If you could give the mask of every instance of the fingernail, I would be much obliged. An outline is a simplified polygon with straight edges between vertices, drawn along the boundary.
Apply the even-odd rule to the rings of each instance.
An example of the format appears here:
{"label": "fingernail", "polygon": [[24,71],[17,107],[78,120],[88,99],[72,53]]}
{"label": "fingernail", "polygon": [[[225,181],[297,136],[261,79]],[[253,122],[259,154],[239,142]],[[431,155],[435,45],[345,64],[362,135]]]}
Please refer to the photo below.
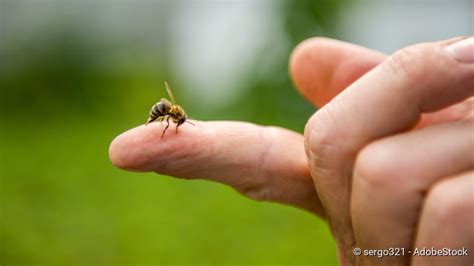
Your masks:
{"label": "fingernail", "polygon": [[446,49],[448,54],[457,60],[461,62],[468,63],[474,63],[474,37],[472,37],[454,43],[449,45]]}

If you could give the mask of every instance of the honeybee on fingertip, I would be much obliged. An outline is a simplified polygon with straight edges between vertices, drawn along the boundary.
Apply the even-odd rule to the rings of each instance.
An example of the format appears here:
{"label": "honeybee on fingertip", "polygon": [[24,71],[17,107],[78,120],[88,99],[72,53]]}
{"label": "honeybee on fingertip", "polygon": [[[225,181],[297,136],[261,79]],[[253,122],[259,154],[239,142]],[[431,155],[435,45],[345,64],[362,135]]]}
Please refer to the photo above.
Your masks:
{"label": "honeybee on fingertip", "polygon": [[165,87],[168,95],[171,101],[164,98],[161,98],[159,102],[155,103],[151,108],[149,112],[149,117],[145,124],[145,126],[152,122],[156,120],[160,121],[164,121],[166,119],[167,124],[165,128],[162,133],[161,137],[162,139],[170,124],[169,122],[170,118],[176,125],[176,129],[175,132],[178,133],[178,127],[182,125],[182,124],[186,122],[195,125],[187,120],[187,115],[183,108],[179,105],[177,105],[173,94],[171,88],[165,80]]}

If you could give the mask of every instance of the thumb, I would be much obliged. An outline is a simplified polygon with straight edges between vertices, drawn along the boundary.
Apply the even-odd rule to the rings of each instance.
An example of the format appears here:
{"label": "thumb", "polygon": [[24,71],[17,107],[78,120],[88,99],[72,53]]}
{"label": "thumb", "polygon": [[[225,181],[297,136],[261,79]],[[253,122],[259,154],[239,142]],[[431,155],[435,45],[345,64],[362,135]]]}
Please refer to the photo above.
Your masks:
{"label": "thumb", "polygon": [[348,43],[331,39],[317,37],[304,41],[295,48],[290,58],[290,73],[298,90],[304,96],[312,103],[320,108],[327,103],[353,82],[379,64],[385,59],[385,55],[379,52]]}

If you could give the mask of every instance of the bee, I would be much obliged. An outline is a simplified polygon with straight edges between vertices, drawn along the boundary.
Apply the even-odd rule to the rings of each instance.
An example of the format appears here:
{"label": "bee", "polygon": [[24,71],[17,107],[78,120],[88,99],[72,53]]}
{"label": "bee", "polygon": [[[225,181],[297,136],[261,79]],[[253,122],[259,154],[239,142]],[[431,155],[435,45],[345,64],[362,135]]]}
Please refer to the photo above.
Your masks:
{"label": "bee", "polygon": [[162,133],[161,137],[162,139],[170,124],[169,122],[170,118],[176,125],[176,134],[178,131],[178,127],[182,125],[183,123],[187,122],[193,125],[195,125],[187,120],[187,115],[182,107],[176,104],[174,96],[168,83],[165,80],[165,86],[166,90],[171,102],[165,98],[161,98],[159,102],[158,102],[152,106],[149,112],[149,117],[145,124],[146,125],[156,120],[163,121],[166,119],[167,124],[165,128]]}

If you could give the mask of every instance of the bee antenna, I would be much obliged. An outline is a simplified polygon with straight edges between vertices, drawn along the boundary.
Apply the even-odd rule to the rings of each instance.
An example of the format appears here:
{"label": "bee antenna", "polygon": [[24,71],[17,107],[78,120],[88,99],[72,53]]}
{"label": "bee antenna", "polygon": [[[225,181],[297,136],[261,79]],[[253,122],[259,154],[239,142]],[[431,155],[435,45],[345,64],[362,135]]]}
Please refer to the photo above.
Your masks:
{"label": "bee antenna", "polygon": [[194,127],[195,125],[195,124],[187,120],[185,122],[192,124]]}

